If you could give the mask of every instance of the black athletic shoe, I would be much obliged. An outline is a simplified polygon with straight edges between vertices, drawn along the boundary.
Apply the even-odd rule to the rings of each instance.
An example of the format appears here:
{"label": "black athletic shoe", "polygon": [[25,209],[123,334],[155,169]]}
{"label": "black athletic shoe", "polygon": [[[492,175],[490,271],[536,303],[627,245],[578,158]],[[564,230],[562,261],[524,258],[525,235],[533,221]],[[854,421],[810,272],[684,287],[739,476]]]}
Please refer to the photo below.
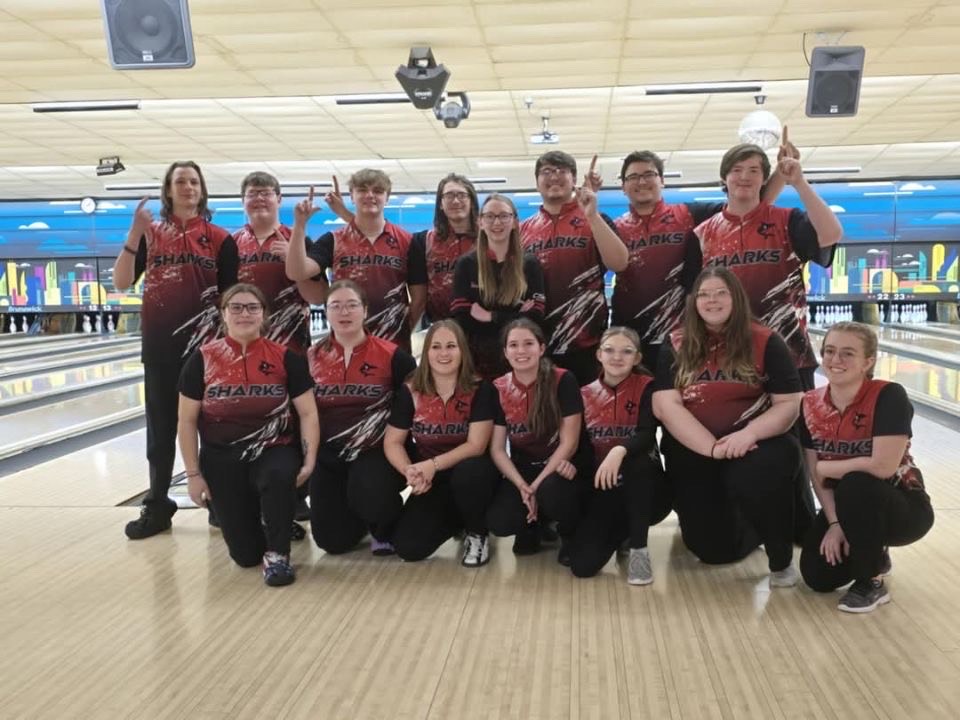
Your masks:
{"label": "black athletic shoe", "polygon": [[289,556],[270,551],[263,555],[262,571],[265,583],[269,586],[283,586],[291,584],[295,581],[295,572],[289,561]]}
{"label": "black athletic shoe", "polygon": [[127,523],[125,527],[125,535],[132,540],[145,539],[170,529],[172,516],[177,510],[177,505],[169,500],[164,506],[158,507],[151,505],[142,505],[139,519]]}
{"label": "black athletic shoe", "polygon": [[884,548],[881,562],[881,566],[878,574],[884,577],[890,575],[892,571],[892,562],[888,548]]}
{"label": "black athletic shoe", "polygon": [[212,505],[207,505],[208,513],[208,526],[216,528],[220,528],[220,524],[218,518],[214,509]]}
{"label": "black athletic shoe", "polygon": [[544,543],[555,543],[560,539],[554,523],[548,523],[538,523],[540,540]]}
{"label": "black athletic shoe", "polygon": [[295,520],[300,521],[308,521],[310,518],[310,509],[305,499],[299,499],[298,502],[295,513]]}
{"label": "black athletic shoe", "polygon": [[514,554],[519,556],[532,555],[538,553],[541,548],[541,543],[539,529],[535,526],[527,525],[516,534],[512,549]]}
{"label": "black athletic shoe", "polygon": [[291,532],[291,541],[300,541],[304,540],[306,536],[306,532],[304,528],[298,522],[293,522]]}
{"label": "black athletic shoe", "polygon": [[858,580],[853,583],[838,603],[838,609],[845,612],[854,613],[865,613],[870,612],[880,605],[890,602],[890,597],[882,579],[871,579],[869,580]]}
{"label": "black athletic shoe", "polygon": [[566,567],[570,567],[571,563],[571,559],[567,541],[565,538],[561,538],[560,548],[559,549],[557,559],[558,563]]}

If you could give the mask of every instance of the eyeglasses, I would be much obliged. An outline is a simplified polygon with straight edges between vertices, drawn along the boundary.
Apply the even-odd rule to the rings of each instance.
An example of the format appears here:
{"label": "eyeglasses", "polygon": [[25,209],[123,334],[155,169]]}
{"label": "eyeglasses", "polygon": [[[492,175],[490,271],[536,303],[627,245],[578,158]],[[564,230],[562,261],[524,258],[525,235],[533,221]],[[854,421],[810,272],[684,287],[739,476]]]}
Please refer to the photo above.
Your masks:
{"label": "eyeglasses", "polygon": [[346,302],[334,302],[327,305],[327,310],[332,313],[354,312],[361,308],[363,304],[358,301],[348,301]]}
{"label": "eyeglasses", "polygon": [[491,224],[494,224],[498,222],[504,223],[508,222],[515,217],[513,213],[493,213],[485,212],[481,214],[481,218],[485,221]]}
{"label": "eyeglasses", "polygon": [[448,191],[441,194],[442,200],[450,202],[456,201],[461,202],[466,202],[470,195],[466,192],[460,191]]}
{"label": "eyeglasses", "polygon": [[539,176],[547,178],[555,177],[559,177],[571,170],[567,168],[545,166],[540,169],[538,173]]}
{"label": "eyeglasses", "polygon": [[231,302],[226,305],[228,312],[234,315],[239,315],[245,312],[251,315],[257,315],[263,312],[263,305],[257,302],[249,303],[235,303]]}
{"label": "eyeglasses", "polygon": [[697,300],[712,300],[730,298],[730,291],[725,288],[715,290],[711,291],[699,290],[695,296]]}
{"label": "eyeglasses", "polygon": [[634,348],[615,348],[611,346],[602,346],[601,351],[604,355],[611,356],[617,355],[630,358],[634,356],[639,352]]}
{"label": "eyeglasses", "polygon": [[654,171],[648,171],[641,173],[631,173],[623,178],[624,182],[651,182],[660,176],[658,172]]}
{"label": "eyeglasses", "polygon": [[276,195],[276,190],[272,189],[248,190],[245,192],[244,197],[248,199],[267,199]]}

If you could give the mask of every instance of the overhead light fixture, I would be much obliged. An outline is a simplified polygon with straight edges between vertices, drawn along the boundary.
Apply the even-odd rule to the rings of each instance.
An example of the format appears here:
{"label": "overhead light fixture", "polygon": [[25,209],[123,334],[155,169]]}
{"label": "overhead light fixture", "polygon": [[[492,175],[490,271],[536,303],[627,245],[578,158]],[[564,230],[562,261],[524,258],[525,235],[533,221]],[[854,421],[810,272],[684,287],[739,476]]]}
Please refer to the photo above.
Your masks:
{"label": "overhead light fixture", "polygon": [[357,105],[380,104],[389,104],[410,103],[410,98],[403,94],[395,93],[381,93],[377,94],[356,94],[336,97],[334,102],[338,105]]}
{"label": "overhead light fixture", "polygon": [[507,182],[507,178],[503,177],[468,177],[467,179],[476,184],[503,184]]}
{"label": "overhead light fixture", "polygon": [[859,166],[842,166],[838,167],[803,168],[803,174],[856,174],[861,172],[862,168]]}
{"label": "overhead light fixture", "polygon": [[152,191],[159,192],[161,184],[159,181],[151,183],[128,183],[106,184],[104,186],[104,191]]}
{"label": "overhead light fixture", "polygon": [[417,109],[431,109],[441,100],[450,76],[449,71],[442,65],[437,64],[430,47],[411,47],[407,65],[398,66],[395,76],[408,97]]}
{"label": "overhead light fixture", "polygon": [[774,113],[761,109],[767,96],[758,93],[754,98],[758,109],[754,110],[745,117],[738,128],[738,136],[741,142],[757,145],[765,150],[777,146],[780,142],[782,131],[782,126],[780,121]]}
{"label": "overhead light fixture", "polygon": [[321,188],[332,187],[332,181],[311,181],[293,180],[293,181],[277,180],[282,189],[291,188],[307,188],[312,187],[316,188],[321,187]]}
{"label": "overhead light fixture", "polygon": [[96,170],[97,176],[105,176],[117,174],[125,170],[125,167],[118,156],[113,157],[100,158]]}
{"label": "overhead light fixture", "polygon": [[682,178],[683,174],[681,170],[676,170],[672,171],[665,171],[662,176],[664,179],[669,178]]}
{"label": "overhead light fixture", "polygon": [[[450,129],[458,127],[461,121],[469,117],[471,107],[470,102],[465,92],[451,92],[447,94],[447,102],[440,100],[433,108],[435,117],[443,122],[445,127]],[[462,101],[458,103],[449,98],[458,98]]]}
{"label": "overhead light fixture", "polygon": [[741,82],[719,82],[715,83],[694,83],[653,85],[644,87],[647,96],[669,95],[704,94],[745,93],[756,93],[761,91],[761,86],[755,83]]}
{"label": "overhead light fixture", "polygon": [[105,111],[126,110],[140,110],[140,100],[114,100],[112,101],[78,101],[37,103],[32,105],[33,112],[40,113],[67,112]]}
{"label": "overhead light fixture", "polygon": [[545,114],[541,116],[541,132],[530,135],[530,142],[535,145],[550,144],[557,144],[560,140],[559,135],[549,129],[549,115]]}

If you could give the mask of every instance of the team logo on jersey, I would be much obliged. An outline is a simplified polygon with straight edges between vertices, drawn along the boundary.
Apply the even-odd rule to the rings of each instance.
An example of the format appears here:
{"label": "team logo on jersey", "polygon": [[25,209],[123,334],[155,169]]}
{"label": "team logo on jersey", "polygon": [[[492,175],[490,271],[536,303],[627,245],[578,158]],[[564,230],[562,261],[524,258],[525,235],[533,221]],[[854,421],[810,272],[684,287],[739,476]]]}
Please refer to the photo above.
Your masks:
{"label": "team logo on jersey", "polygon": [[209,244],[209,239],[205,236],[207,235],[200,235],[197,240],[198,243],[205,246]]}
{"label": "team logo on jersey", "polygon": [[773,234],[774,227],[775,227],[773,223],[768,223],[764,222],[759,225],[757,229],[758,234],[766,239],[770,239]]}
{"label": "team logo on jersey", "polygon": [[584,223],[584,219],[576,216],[570,219],[569,222],[570,225],[575,228],[582,226]]}
{"label": "team logo on jersey", "polygon": [[631,415],[635,413],[637,408],[637,403],[629,399],[625,404],[624,408],[625,408],[626,412]]}
{"label": "team logo on jersey", "polygon": [[259,363],[258,369],[262,374],[267,375],[272,374],[275,367],[275,365],[264,360]]}
{"label": "team logo on jersey", "polygon": [[671,211],[667,211],[662,215],[658,218],[658,222],[664,224],[675,224],[676,220],[675,214]]}
{"label": "team logo on jersey", "polygon": [[459,413],[466,412],[469,408],[469,404],[461,399],[457,398],[455,401],[455,411]]}
{"label": "team logo on jersey", "polygon": [[387,246],[393,249],[399,248],[399,243],[397,239],[391,235],[388,234],[385,239],[385,242]]}
{"label": "team logo on jersey", "polygon": [[856,412],[853,417],[852,422],[853,426],[858,429],[861,429],[865,427],[864,421],[866,417],[865,413]]}
{"label": "team logo on jersey", "polygon": [[373,370],[377,369],[378,366],[373,365],[365,361],[360,365],[359,371],[364,377],[368,377],[374,374]]}

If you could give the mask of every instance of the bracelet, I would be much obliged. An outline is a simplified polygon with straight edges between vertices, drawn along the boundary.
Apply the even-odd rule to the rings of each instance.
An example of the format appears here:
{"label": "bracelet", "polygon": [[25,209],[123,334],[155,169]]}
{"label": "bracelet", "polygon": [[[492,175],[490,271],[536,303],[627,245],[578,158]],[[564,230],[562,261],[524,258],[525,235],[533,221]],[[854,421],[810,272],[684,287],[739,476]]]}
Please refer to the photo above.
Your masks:
{"label": "bracelet", "polygon": [[192,477],[199,476],[202,474],[199,470],[194,470],[196,471],[185,471],[184,475],[188,478]]}
{"label": "bracelet", "polygon": [[125,244],[123,246],[123,251],[131,254],[135,256],[137,255],[137,250],[134,250]]}
{"label": "bracelet", "polygon": [[441,469],[435,457],[431,458],[431,459],[435,469],[435,472],[439,472],[442,470]]}
{"label": "bracelet", "polygon": [[835,520],[835,521],[828,523],[828,527],[835,525],[839,525],[840,524],[838,520]]}
{"label": "bracelet", "polygon": [[711,448],[710,455],[711,459],[715,459],[714,454],[715,448],[719,441],[714,441],[714,442]]}

